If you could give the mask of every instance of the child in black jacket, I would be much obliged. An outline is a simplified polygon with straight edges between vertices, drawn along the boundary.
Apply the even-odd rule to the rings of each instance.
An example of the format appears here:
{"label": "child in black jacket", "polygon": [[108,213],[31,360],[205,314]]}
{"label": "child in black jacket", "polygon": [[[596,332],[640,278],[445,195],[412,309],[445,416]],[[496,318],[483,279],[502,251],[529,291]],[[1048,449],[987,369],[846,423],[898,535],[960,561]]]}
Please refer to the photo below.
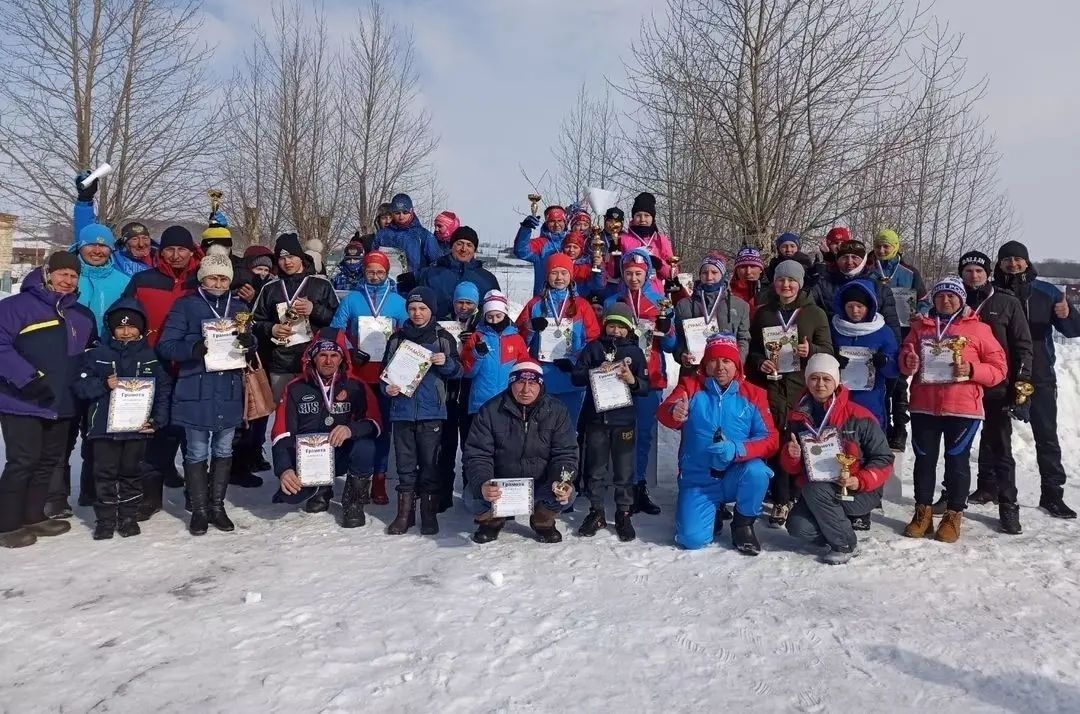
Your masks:
{"label": "child in black jacket", "polygon": [[572,380],[575,385],[588,387],[580,421],[584,428],[585,437],[583,466],[591,504],[590,511],[578,531],[581,536],[590,537],[607,525],[604,510],[606,492],[613,482],[616,508],[616,531],[620,541],[631,541],[637,536],[630,519],[634,496],[633,486],[636,460],[635,408],[632,402],[624,406],[598,405],[590,377],[591,370],[616,371],[618,380],[626,385],[632,398],[647,394],[650,389],[645,355],[639,346],[633,314],[627,304],[616,302],[604,314],[602,336],[584,347],[573,370]]}
{"label": "child in black jacket", "polygon": [[[123,537],[138,535],[140,531],[136,518],[137,508],[142,498],[141,469],[147,442],[155,431],[167,425],[173,381],[153,350],[146,342],[146,315],[140,303],[132,298],[120,298],[106,313],[104,322],[112,336],[83,354],[78,377],[72,387],[74,393],[88,403],[86,438],[91,441],[96,487],[95,513],[97,520],[93,535],[94,540],[111,539],[115,530]],[[128,380],[152,380],[154,392],[149,415],[144,424],[132,431],[109,431],[110,405],[114,391],[119,387],[130,389],[145,388],[146,382],[128,382]]]}

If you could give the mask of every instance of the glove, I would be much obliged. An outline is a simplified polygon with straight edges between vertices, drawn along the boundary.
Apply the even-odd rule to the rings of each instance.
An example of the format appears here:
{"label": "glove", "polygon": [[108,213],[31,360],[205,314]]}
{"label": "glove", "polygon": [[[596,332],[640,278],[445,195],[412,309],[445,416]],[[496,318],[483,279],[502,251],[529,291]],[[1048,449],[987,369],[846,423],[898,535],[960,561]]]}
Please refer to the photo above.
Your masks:
{"label": "glove", "polygon": [[836,357],[838,363],[841,370],[845,369],[848,367],[850,360],[849,358],[841,354],[837,354]]}
{"label": "glove", "polygon": [[46,382],[43,374],[39,374],[24,386],[21,390],[21,397],[25,400],[43,406],[47,406],[55,402],[56,396],[50,385]]}
{"label": "glove", "polygon": [[254,335],[249,332],[245,332],[237,335],[237,341],[240,346],[246,350],[250,350],[256,346],[256,339]]}
{"label": "glove", "polygon": [[84,189],[81,185],[81,181],[90,175],[91,171],[82,171],[75,178],[75,182],[77,193],[77,201],[85,203],[93,202],[95,196],[98,189],[98,178],[92,182]]}
{"label": "glove", "polygon": [[680,292],[682,289],[682,284],[675,278],[669,278],[664,283],[664,288],[665,294],[669,295]]}
{"label": "glove", "polygon": [[192,351],[192,359],[202,359],[207,353],[207,347],[205,342],[201,341],[195,344]]}
{"label": "glove", "polygon": [[362,350],[354,349],[351,353],[351,358],[354,364],[358,366],[362,366],[370,362],[370,355]]}
{"label": "glove", "polygon": [[713,444],[708,449],[711,456],[711,471],[717,470],[722,471],[728,468],[737,455],[737,447],[735,443],[731,441],[724,440]]}
{"label": "glove", "polygon": [[654,327],[656,333],[665,334],[670,331],[672,324],[671,315],[665,314],[657,318]]}
{"label": "glove", "polygon": [[880,369],[884,367],[888,360],[887,356],[882,351],[878,351],[873,354],[871,361],[876,369]]}
{"label": "glove", "polygon": [[463,345],[471,338],[474,333],[473,331],[463,331],[459,336],[458,341],[459,345]]}
{"label": "glove", "polygon": [[1030,421],[1031,402],[1029,398],[1024,404],[1014,404],[1008,407],[1008,411],[1011,418],[1020,421],[1027,423]]}
{"label": "glove", "polygon": [[396,280],[397,288],[397,292],[402,295],[406,295],[418,285],[415,274],[411,272],[404,272],[399,275]]}
{"label": "glove", "polygon": [[482,357],[486,355],[490,352],[490,349],[486,342],[482,341],[478,341],[474,347],[476,353]]}
{"label": "glove", "polygon": [[537,216],[529,215],[520,223],[521,227],[525,228],[529,228],[530,230],[534,230],[539,228],[541,224],[541,219]]}
{"label": "glove", "polygon": [[538,333],[544,331],[548,326],[548,322],[546,318],[542,317],[534,317],[531,321],[531,327],[533,331]]}
{"label": "glove", "polygon": [[564,358],[553,361],[553,363],[556,368],[565,373],[569,373],[573,371],[574,367],[574,363],[569,359]]}

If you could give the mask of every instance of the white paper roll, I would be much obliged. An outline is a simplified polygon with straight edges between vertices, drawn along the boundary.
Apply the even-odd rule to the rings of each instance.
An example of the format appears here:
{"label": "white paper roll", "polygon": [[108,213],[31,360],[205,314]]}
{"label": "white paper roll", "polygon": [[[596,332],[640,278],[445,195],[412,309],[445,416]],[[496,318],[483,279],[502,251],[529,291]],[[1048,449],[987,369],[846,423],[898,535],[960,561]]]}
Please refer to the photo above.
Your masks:
{"label": "white paper roll", "polygon": [[607,209],[612,207],[616,192],[601,188],[589,187],[586,190],[586,197],[595,216],[603,216]]}
{"label": "white paper roll", "polygon": [[87,187],[94,181],[104,177],[112,173],[113,167],[107,162],[103,163],[88,176],[80,182],[80,186],[85,189]]}

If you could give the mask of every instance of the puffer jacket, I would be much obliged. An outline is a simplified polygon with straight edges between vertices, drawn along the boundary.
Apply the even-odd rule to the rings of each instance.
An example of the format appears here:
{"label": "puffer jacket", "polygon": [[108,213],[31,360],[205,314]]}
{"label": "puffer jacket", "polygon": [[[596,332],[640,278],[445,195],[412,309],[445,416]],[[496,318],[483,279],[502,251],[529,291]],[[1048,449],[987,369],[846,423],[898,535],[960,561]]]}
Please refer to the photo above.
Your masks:
{"label": "puffer jacket", "polygon": [[635,378],[635,384],[629,387],[631,395],[635,397],[647,394],[650,390],[645,356],[639,346],[636,334],[632,332],[627,338],[618,339],[607,336],[603,336],[587,344],[580,354],[572,374],[572,380],[575,385],[586,388],[586,396],[579,420],[579,424],[594,424],[612,427],[619,426],[632,426],[636,424],[636,411],[633,405],[598,413],[595,407],[589,374],[591,370],[599,367],[608,361],[608,355],[613,355],[612,361],[617,363],[629,358],[631,371]]}
{"label": "puffer jacket", "polygon": [[[894,460],[894,456],[889,446],[884,432],[875,416],[866,409],[850,400],[850,391],[839,385],[832,399],[831,413],[826,406],[818,404],[811,396],[805,395],[789,414],[787,425],[782,443],[786,445],[789,435],[800,436],[808,432],[812,423],[816,429],[828,413],[828,426],[836,428],[843,452],[858,459],[852,467],[852,474],[859,482],[859,491],[867,492],[879,490],[891,476]],[[800,458],[792,458],[785,447],[780,447],[780,466],[783,471],[796,477],[799,485],[805,485],[807,479],[804,461]]]}
{"label": "puffer jacket", "polygon": [[564,471],[576,472],[578,465],[578,448],[575,425],[571,424],[567,410],[557,399],[543,392],[533,404],[525,407],[515,402],[508,389],[499,396],[490,400],[479,410],[471,424],[468,437],[462,451],[462,471],[472,495],[480,500],[482,485],[493,478],[533,478],[537,490],[548,490]]}
{"label": "puffer jacket", "polygon": [[[984,418],[983,397],[985,388],[993,387],[1007,378],[1007,362],[1005,353],[989,327],[969,308],[964,305],[963,314],[946,330],[945,339],[962,336],[968,340],[963,352],[963,359],[972,365],[972,376],[968,381],[945,384],[925,384],[917,375],[911,383],[909,411],[913,413],[980,419]],[[910,331],[901,348],[900,367],[905,374],[912,376],[919,373],[905,368],[904,353],[910,351],[921,356],[921,340],[936,339],[937,325],[932,312],[931,316],[918,316],[913,319]]]}
{"label": "puffer jacket", "polygon": [[[516,326],[533,359],[539,359],[540,339],[539,334],[533,331],[531,323],[534,318],[543,316],[553,327],[558,313],[571,320],[571,341],[567,358],[574,362],[586,344],[599,336],[600,330],[594,311],[586,300],[566,290],[545,289],[524,306],[516,321]],[[569,373],[563,372],[552,363],[543,362],[542,366],[545,382],[545,391],[550,394],[563,394],[582,390],[573,384]]]}
{"label": "puffer jacket", "polygon": [[1066,318],[1056,318],[1054,306],[1062,300],[1062,293],[1057,287],[1037,278],[1037,272],[1031,267],[1024,273],[1008,276],[999,266],[994,269],[994,286],[1012,293],[1020,302],[1029,325],[1033,345],[1032,366],[1032,380],[1035,385],[1044,385],[1051,387],[1056,384],[1055,366],[1056,356],[1053,334],[1055,329],[1066,338],[1080,337],[1080,312],[1072,306]]}
{"label": "puffer jacket", "polygon": [[[431,366],[426,372],[412,397],[399,394],[390,398],[390,412],[388,418],[391,422],[411,422],[447,419],[447,381],[461,377],[462,373],[456,342],[452,335],[441,327],[435,330],[436,340],[420,345],[432,351],[444,353],[447,359],[442,366]],[[406,338],[399,328],[389,340],[382,362],[388,365],[397,349]],[[379,385],[385,394],[387,385],[383,383]]]}
{"label": "puffer jacket", "polygon": [[[833,348],[838,356],[844,347],[857,347],[869,349],[873,353],[881,352],[887,358],[884,366],[876,370],[874,385],[871,390],[847,391],[853,401],[869,410],[884,428],[888,422],[886,407],[886,395],[887,381],[899,376],[898,357],[899,346],[894,335],[877,311],[876,290],[870,280],[854,280],[837,291],[831,324]],[[852,323],[845,318],[844,305],[852,291],[859,291],[870,303],[870,308],[862,323]]]}
{"label": "puffer jacket", "polygon": [[497,278],[483,267],[483,262],[474,258],[464,263],[449,254],[438,259],[420,274],[419,285],[429,287],[435,292],[437,299],[436,319],[443,320],[453,318],[453,297],[456,286],[465,281],[471,282],[477,287],[481,297],[491,290],[500,288]]}
{"label": "puffer jacket", "polygon": [[[352,345],[356,345],[358,337],[358,317],[389,317],[395,332],[407,319],[405,299],[397,293],[393,281],[388,279],[378,285],[372,285],[364,282],[341,301],[329,326],[345,331]],[[371,354],[369,363],[362,365],[353,365],[351,373],[366,384],[377,385],[383,366],[381,360],[382,354]]]}
{"label": "puffer jacket", "polygon": [[[683,324],[686,320],[706,317],[712,310],[714,317],[714,325],[719,332],[729,332],[736,337],[741,358],[745,361],[748,354],[750,341],[750,307],[744,300],[732,294],[725,284],[719,290],[707,291],[696,281],[691,296],[682,299],[675,305],[675,320],[676,344],[673,354],[675,360],[681,364],[681,375],[695,372],[698,368],[682,366],[681,359],[688,352]],[[715,302],[718,298],[721,304],[718,308]]]}
{"label": "puffer jacket", "polygon": [[[516,363],[528,357],[528,348],[514,324],[507,325],[500,333],[486,322],[481,322],[461,346],[461,360],[465,379],[471,381],[468,404],[468,414],[475,414],[489,401],[505,391],[511,371]],[[475,349],[482,342],[487,346],[488,352],[481,356]]]}
{"label": "puffer jacket", "polygon": [[671,240],[668,236],[656,230],[650,235],[642,235],[639,227],[629,226],[619,237],[621,250],[624,254],[635,249],[643,249],[650,255],[658,259],[659,265],[656,271],[657,275],[650,278],[654,281],[654,289],[661,293],[663,293],[662,280],[672,278],[672,269],[668,260],[674,256]]}
{"label": "puffer jacket", "polygon": [[1016,381],[1032,382],[1033,345],[1029,325],[1023,311],[1023,305],[1012,295],[989,284],[977,288],[967,287],[967,304],[990,329],[1005,351],[1008,365],[1008,376],[1001,384],[984,390],[984,398],[990,400],[1015,399],[1015,393],[1012,388]]}
{"label": "puffer jacket", "polygon": [[415,273],[438,260],[442,255],[442,251],[433,233],[421,224],[419,218],[414,215],[410,224],[406,227],[401,227],[392,221],[388,227],[377,230],[372,246],[372,250],[380,250],[384,248],[396,249],[404,254],[409,272]]}
{"label": "puffer jacket", "polygon": [[[252,331],[259,341],[261,358],[267,372],[274,374],[299,374],[302,367],[302,357],[309,343],[304,343],[290,346],[278,345],[273,342],[272,327],[280,322],[278,307],[286,302],[286,290],[291,298],[303,297],[312,302],[313,306],[309,319],[312,335],[316,334],[323,328],[329,326],[339,305],[335,290],[327,278],[315,273],[314,266],[309,258],[304,258],[304,271],[294,275],[279,276],[265,283],[255,299],[252,311]],[[300,286],[306,280],[301,291]]]}
{"label": "puffer jacket", "polygon": [[[853,280],[867,277],[865,266],[859,274],[852,276],[844,275],[834,263],[808,292],[810,297],[830,318],[834,314],[835,296],[837,290]],[[901,328],[896,310],[895,300],[891,289],[880,283],[876,283],[876,298],[879,312],[884,319],[886,324],[892,329],[897,340],[901,340]]]}
{"label": "puffer jacket", "polygon": [[568,232],[552,233],[547,230],[546,225],[542,225],[538,237],[532,239],[532,229],[525,224],[519,227],[515,237],[513,251],[516,258],[532,263],[534,271],[533,295],[539,295],[544,289],[547,283],[546,263],[549,256],[557,252],[561,249],[562,242]]}
{"label": "puffer jacket", "polygon": [[124,273],[115,266],[115,254],[112,254],[106,263],[100,266],[90,266],[83,259],[81,255],[77,256],[81,267],[78,288],[78,302],[88,308],[95,316],[98,335],[105,335],[104,316],[107,311],[124,293],[131,279],[130,275]]}
{"label": "puffer jacket", "polygon": [[124,297],[136,299],[143,306],[147,322],[147,341],[153,347],[159,342],[166,317],[176,300],[185,295],[192,294],[199,284],[197,278],[199,262],[194,256],[185,268],[178,274],[165,263],[160,263],[153,269],[140,272],[132,277],[124,292]]}

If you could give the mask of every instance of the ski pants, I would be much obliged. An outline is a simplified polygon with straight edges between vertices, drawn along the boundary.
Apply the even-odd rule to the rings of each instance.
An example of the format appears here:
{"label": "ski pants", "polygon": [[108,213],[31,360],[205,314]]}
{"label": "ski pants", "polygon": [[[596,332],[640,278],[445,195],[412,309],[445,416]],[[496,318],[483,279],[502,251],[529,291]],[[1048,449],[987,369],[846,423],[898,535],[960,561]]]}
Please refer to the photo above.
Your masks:
{"label": "ski pants", "polygon": [[799,500],[790,513],[786,525],[789,534],[798,539],[812,541],[822,537],[835,549],[850,552],[857,544],[857,537],[848,516],[866,516],[881,503],[880,491],[864,492],[854,492],[852,501],[841,501],[838,497],[839,492],[836,484],[829,482],[809,482],[802,488]]}
{"label": "ski pants", "polygon": [[1011,417],[1008,409],[1013,400],[1005,398],[984,398],[985,419],[982,427],[978,457],[977,487],[997,495],[999,503],[1016,504],[1017,495],[1015,460],[1012,453],[1011,440],[1013,430]]}
{"label": "ski pants", "polygon": [[944,479],[947,496],[947,509],[955,511],[965,511],[970,487],[970,466],[969,459],[972,442],[981,422],[980,419],[913,413],[911,423],[911,441],[915,456],[914,473],[915,501],[917,505],[932,505],[937,481],[936,474],[943,437],[945,442],[944,469]]}
{"label": "ski pants", "polygon": [[104,438],[90,440],[94,458],[94,473],[96,492],[95,513],[99,521],[114,522],[118,519],[135,518],[137,506],[142,499],[141,464],[145,455],[147,443],[146,439],[115,440]]}
{"label": "ski pants", "polygon": [[662,401],[662,390],[652,388],[647,394],[633,398],[636,417],[636,460],[635,479],[637,483],[642,484],[646,482],[650,460],[650,454],[656,440],[657,430],[657,424],[656,415]]}
{"label": "ski pants", "polygon": [[614,499],[617,510],[629,511],[634,501],[635,447],[635,426],[609,426],[600,424],[586,426],[584,452],[584,471],[591,507],[600,510],[604,508],[607,492],[614,485]]}
{"label": "ski pants", "polygon": [[713,479],[711,483],[686,483],[684,478],[680,478],[675,517],[675,542],[687,550],[700,549],[713,541],[713,532],[718,506],[735,501],[736,512],[744,516],[753,518],[759,515],[772,472],[762,459],[754,459],[749,461],[734,463],[725,470],[722,478]]}
{"label": "ski pants", "polygon": [[68,453],[67,447],[71,430],[75,427],[72,419],[50,420],[35,417],[0,414],[0,425],[6,450],[6,463],[0,479],[0,533],[18,530],[24,525],[42,522],[46,519],[44,509],[53,475]]}
{"label": "ski pants", "polygon": [[394,423],[394,443],[398,483],[396,488],[398,493],[441,494],[443,482],[438,470],[439,457],[444,420],[423,420],[414,422],[398,421]]}
{"label": "ski pants", "polygon": [[1057,431],[1058,426],[1057,403],[1057,388],[1055,384],[1035,384],[1035,391],[1031,397],[1031,425],[1034,437],[1037,462],[1041,478],[1041,498],[1061,499],[1067,476],[1062,464],[1062,454]]}

